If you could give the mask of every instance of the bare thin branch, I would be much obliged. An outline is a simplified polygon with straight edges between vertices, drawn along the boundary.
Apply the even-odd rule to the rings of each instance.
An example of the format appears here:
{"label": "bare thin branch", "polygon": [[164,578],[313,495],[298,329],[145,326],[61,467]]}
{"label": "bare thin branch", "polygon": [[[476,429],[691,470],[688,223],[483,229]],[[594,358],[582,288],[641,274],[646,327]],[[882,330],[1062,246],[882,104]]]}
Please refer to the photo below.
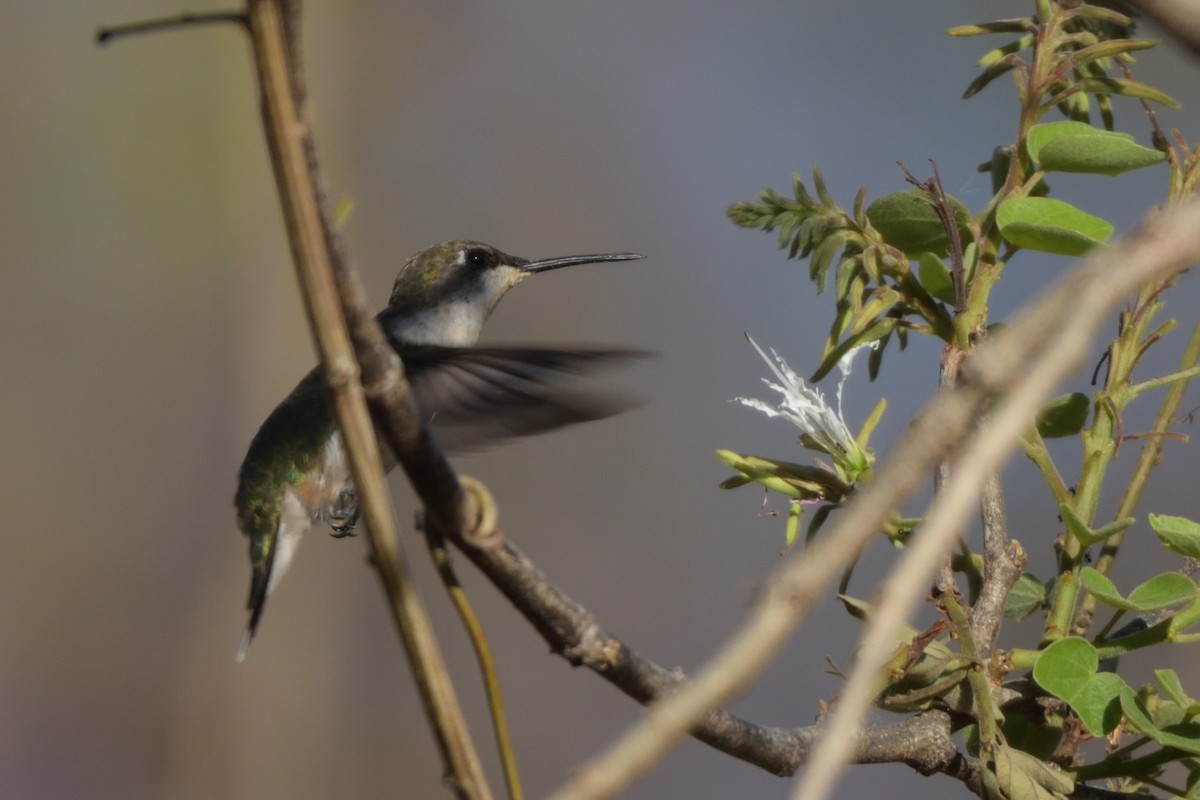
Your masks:
{"label": "bare thin branch", "polygon": [[1004,511],[1002,490],[998,472],[993,471],[983,483],[980,499],[980,513],[983,532],[985,568],[983,585],[971,611],[970,622],[978,658],[985,659],[991,657],[1003,618],[1004,608],[1008,595],[1023,571],[1027,558],[1019,543],[1009,541]]}
{"label": "bare thin branch", "polygon": [[247,25],[247,15],[244,11],[230,12],[203,12],[199,13],[185,12],[175,16],[126,24],[101,27],[96,30],[96,43],[102,45],[115,39],[133,35],[160,32],[176,28],[212,24],[221,24],[234,23],[244,27]]}

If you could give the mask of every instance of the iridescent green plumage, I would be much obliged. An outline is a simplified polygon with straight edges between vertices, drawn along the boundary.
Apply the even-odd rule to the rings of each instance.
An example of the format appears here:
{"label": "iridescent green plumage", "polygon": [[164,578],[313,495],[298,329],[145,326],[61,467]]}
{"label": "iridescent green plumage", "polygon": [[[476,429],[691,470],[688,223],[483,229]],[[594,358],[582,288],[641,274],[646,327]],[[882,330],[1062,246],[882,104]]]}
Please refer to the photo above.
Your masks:
{"label": "iridescent green plumage", "polygon": [[255,615],[251,625],[256,625],[269,584],[281,513],[281,500],[286,489],[297,485],[318,462],[323,448],[334,431],[334,421],[327,394],[318,369],[314,369],[304,378],[267,419],[254,437],[241,467],[235,503],[240,528],[249,539],[253,577],[248,605]]}

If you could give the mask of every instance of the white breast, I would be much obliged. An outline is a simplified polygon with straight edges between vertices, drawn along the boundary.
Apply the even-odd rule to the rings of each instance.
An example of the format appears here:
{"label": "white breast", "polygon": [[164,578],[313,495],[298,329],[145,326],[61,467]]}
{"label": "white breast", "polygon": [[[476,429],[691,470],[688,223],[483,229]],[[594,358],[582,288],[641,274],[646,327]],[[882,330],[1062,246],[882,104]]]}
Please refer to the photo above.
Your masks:
{"label": "white breast", "polygon": [[316,523],[324,520],[327,508],[338,499],[342,491],[351,481],[351,474],[340,434],[334,432],[323,449],[323,457],[298,485],[289,487],[283,495],[275,550],[268,587],[268,595],[272,592],[290,566],[303,534]]}

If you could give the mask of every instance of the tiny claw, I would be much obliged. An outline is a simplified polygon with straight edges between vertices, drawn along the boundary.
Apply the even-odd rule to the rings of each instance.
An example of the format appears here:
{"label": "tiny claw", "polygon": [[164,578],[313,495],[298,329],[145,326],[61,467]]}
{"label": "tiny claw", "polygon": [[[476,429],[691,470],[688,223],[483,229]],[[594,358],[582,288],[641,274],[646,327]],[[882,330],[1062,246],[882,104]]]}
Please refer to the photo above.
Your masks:
{"label": "tiny claw", "polygon": [[334,538],[342,538],[351,537],[356,535],[355,529],[359,515],[359,509],[356,494],[353,488],[346,488],[340,494],[336,502],[329,508],[328,517],[332,529],[331,534]]}

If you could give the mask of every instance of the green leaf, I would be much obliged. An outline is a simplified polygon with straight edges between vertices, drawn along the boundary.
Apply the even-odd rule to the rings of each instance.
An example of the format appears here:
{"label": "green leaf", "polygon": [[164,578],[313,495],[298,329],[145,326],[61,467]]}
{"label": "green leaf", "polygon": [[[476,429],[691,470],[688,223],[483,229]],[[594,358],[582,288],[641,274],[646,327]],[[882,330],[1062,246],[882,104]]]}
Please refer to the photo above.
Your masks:
{"label": "green leaf", "polygon": [[1022,751],[1000,743],[995,746],[994,759],[996,781],[1003,796],[1012,800],[1062,800],[1075,790],[1074,781],[1063,772]]}
{"label": "green leaf", "polygon": [[[915,254],[926,251],[944,256],[948,251],[949,241],[947,233],[927,195],[917,188],[877,198],[867,207],[866,214],[871,224],[888,243],[907,253]],[[968,226],[971,214],[964,204],[953,198],[947,198],[960,231],[961,239],[964,243],[970,239]]]}
{"label": "green leaf", "polygon": [[1070,704],[1070,698],[1081,692],[1098,668],[1099,658],[1096,649],[1081,637],[1068,637],[1053,642],[1040,653],[1033,671],[1034,680],[1045,690]]}
{"label": "green leaf", "polygon": [[886,397],[881,397],[867,418],[855,439],[856,444],[864,451],[868,450],[870,437],[886,409],[887,405]]}
{"label": "green leaf", "polygon": [[1096,674],[1070,702],[1071,707],[1078,713],[1085,726],[1093,736],[1102,737],[1115,730],[1121,719],[1120,691],[1127,685],[1117,674],[1110,672],[1101,672]]}
{"label": "green leaf", "polygon": [[946,30],[945,34],[952,37],[970,37],[993,33],[1014,32],[1023,32],[1032,27],[1033,21],[1027,18],[1021,19],[1012,19],[956,26]]}
{"label": "green leaf", "polygon": [[1063,502],[1059,507],[1059,515],[1069,532],[1086,547],[1092,545],[1096,540],[1093,532],[1087,524],[1077,515],[1072,506]]}
{"label": "green leaf", "polygon": [[1026,137],[1026,148],[1029,155],[1034,161],[1040,162],[1040,154],[1043,147],[1052,142],[1065,138],[1103,134],[1133,142],[1133,135],[1126,133],[1104,131],[1086,123],[1068,120],[1037,124],[1031,127]]}
{"label": "green leaf", "polygon": [[838,506],[831,504],[823,504],[817,508],[816,512],[812,516],[806,534],[806,542],[812,541],[819,531],[831,513]]}
{"label": "green leaf", "polygon": [[1034,44],[1035,38],[1033,34],[1028,34],[984,54],[977,62],[978,67],[987,67],[999,62],[1005,57],[1029,48]]}
{"label": "green leaf", "polygon": [[1111,581],[1104,575],[1091,567],[1084,567],[1080,573],[1080,580],[1084,588],[1099,601],[1110,607],[1127,611],[1136,610],[1136,606],[1122,596]]}
{"label": "green leaf", "polygon": [[793,546],[798,536],[799,525],[803,515],[804,507],[800,502],[791,502],[789,505],[789,512],[787,522],[785,528],[785,552]]}
{"label": "green leaf", "polygon": [[1112,236],[1113,225],[1057,199],[1037,197],[1024,197],[1007,200],[997,208],[997,223],[1004,238],[1014,245],[1025,248],[1064,255],[1081,255]]}
{"label": "green leaf", "polygon": [[1089,77],[1079,81],[1079,85],[1087,92],[1097,94],[1114,94],[1153,101],[1168,108],[1175,110],[1181,108],[1181,104],[1165,93],[1146,84],[1134,80],[1096,77]]}
{"label": "green leaf", "polygon": [[831,232],[824,236],[812,249],[810,256],[810,277],[823,283],[825,274],[832,264],[834,259],[843,248],[848,240],[853,236],[853,232],[847,229],[840,229]]}
{"label": "green leaf", "polygon": [[1124,531],[1132,526],[1135,520],[1131,517],[1122,518],[1114,521],[1097,530],[1092,530],[1076,513],[1070,505],[1065,503],[1059,505],[1059,514],[1068,530],[1085,548]]}
{"label": "green leaf", "polygon": [[1159,669],[1154,671],[1156,679],[1171,701],[1184,708],[1190,707],[1194,703],[1184,690],[1176,672],[1169,669]]}
{"label": "green leaf", "polygon": [[719,448],[715,453],[719,459],[739,473],[721,483],[719,488],[726,489],[737,488],[751,482],[756,482],[791,499],[824,499],[838,503],[850,489],[838,479],[836,474],[820,467],[773,460],[751,455],[745,455]]}
{"label": "green leaf", "polygon": [[1122,710],[1131,727],[1161,745],[1178,749],[1196,755],[1200,755],[1200,721],[1191,721],[1170,725],[1163,729],[1158,728],[1142,700],[1127,686],[1121,689],[1119,697]]}
{"label": "green leaf", "polygon": [[817,383],[834,368],[843,356],[853,348],[881,339],[890,333],[896,325],[896,319],[886,318],[880,320],[865,330],[854,334],[830,349],[809,379],[809,383]]}
{"label": "green leaf", "polygon": [[1119,676],[1111,672],[1097,672],[1099,665],[1098,653],[1090,643],[1080,637],[1068,637],[1052,643],[1039,656],[1033,671],[1034,680],[1045,690],[1065,701],[1080,717],[1089,732],[1098,737],[1103,736],[1115,729],[1121,718],[1119,696],[1128,687]]}
{"label": "green leaf", "polygon": [[1030,713],[1006,711],[1001,724],[1004,739],[1009,746],[1043,759],[1050,757],[1058,747],[1063,737],[1063,732],[1045,723],[1040,719],[1032,719]]}
{"label": "green leaf", "polygon": [[1036,425],[1039,434],[1044,438],[1058,438],[1076,435],[1083,429],[1091,406],[1090,398],[1084,394],[1076,392],[1063,395],[1047,403],[1039,412]]}
{"label": "green leaf", "polygon": [[1077,172],[1112,175],[1158,163],[1166,159],[1166,153],[1137,144],[1131,134],[1104,130],[1080,122],[1060,121],[1036,125],[1031,128],[1026,139],[1026,148],[1031,158],[1047,171]]}
{"label": "green leaf", "polygon": [[1114,521],[1093,532],[1094,541],[1101,541],[1122,532],[1132,526],[1136,520],[1132,517],[1126,517]]}
{"label": "green leaf", "polygon": [[1081,17],[1100,21],[1111,25],[1117,28],[1131,28],[1133,24],[1132,18],[1111,8],[1097,5],[1080,4],[1073,11]]}
{"label": "green leaf", "polygon": [[963,99],[969,99],[980,92],[993,81],[1015,68],[1019,62],[1015,55],[1006,57],[1000,61],[985,68],[968,86],[962,95]]}
{"label": "green leaf", "polygon": [[1136,587],[1127,598],[1122,597],[1108,578],[1093,568],[1084,566],[1080,574],[1081,583],[1087,591],[1107,606],[1121,610],[1144,612],[1184,604],[1196,596],[1196,585],[1181,573],[1173,572],[1161,574]]}
{"label": "green leaf", "polygon": [[1143,146],[1114,135],[1099,132],[1095,135],[1066,137],[1047,144],[1042,150],[1039,162],[1042,169],[1049,171],[1100,174],[1114,176],[1124,172],[1149,166],[1163,161],[1167,158],[1164,152]]}
{"label": "green leaf", "polygon": [[1192,558],[1200,558],[1200,525],[1184,517],[1150,514],[1148,518],[1151,525],[1163,546],[1168,550]]}
{"label": "green leaf", "polygon": [[1047,601],[1047,593],[1044,584],[1034,576],[1028,573],[1023,573],[1018,580],[1006,598],[1004,612],[1006,618],[1016,621],[1022,620],[1040,608],[1044,607]]}
{"label": "green leaf", "polygon": [[918,263],[918,278],[922,287],[934,298],[948,304],[953,305],[956,301],[951,273],[942,259],[932,252],[923,252],[918,255],[916,259]]}
{"label": "green leaf", "polygon": [[[857,620],[865,622],[869,620],[874,611],[874,606],[869,602],[844,594],[838,594],[837,599],[842,602],[847,612]],[[896,641],[907,643],[911,643],[921,634],[918,630],[907,624],[903,624],[891,632]]]}
{"label": "green leaf", "polygon": [[1105,41],[1100,41],[1077,50],[1071,54],[1070,61],[1073,66],[1078,67],[1100,59],[1106,59],[1136,51],[1150,49],[1158,44],[1157,40],[1147,39],[1118,38]]}
{"label": "green leaf", "polygon": [[1169,572],[1158,575],[1135,588],[1127,598],[1137,611],[1150,611],[1183,604],[1195,598],[1197,590],[1195,584],[1187,577],[1177,572]]}

